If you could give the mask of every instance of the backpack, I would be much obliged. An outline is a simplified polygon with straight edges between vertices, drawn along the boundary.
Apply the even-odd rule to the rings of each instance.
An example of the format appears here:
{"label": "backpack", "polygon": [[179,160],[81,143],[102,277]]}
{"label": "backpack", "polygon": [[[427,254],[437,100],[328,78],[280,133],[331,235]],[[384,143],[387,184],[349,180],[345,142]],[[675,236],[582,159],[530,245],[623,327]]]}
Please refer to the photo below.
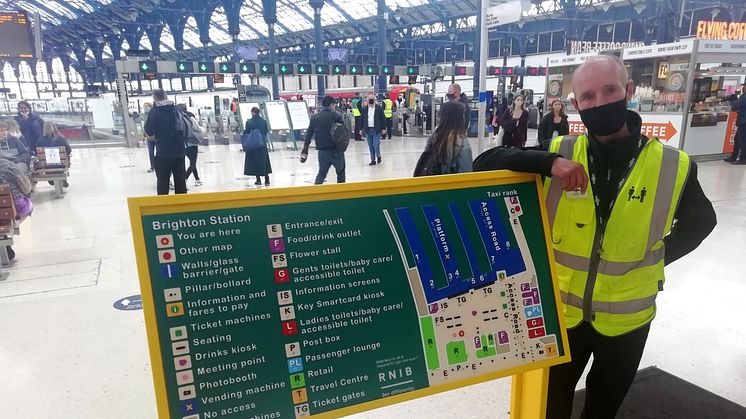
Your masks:
{"label": "backpack", "polygon": [[174,108],[175,124],[175,130],[177,137],[185,143],[187,143],[190,137],[194,135],[193,131],[192,126],[191,118],[177,108]]}
{"label": "backpack", "polygon": [[330,129],[330,133],[332,141],[334,142],[336,146],[341,152],[345,152],[349,145],[350,139],[349,131],[346,126],[337,115],[338,119],[333,123]]}
{"label": "backpack", "polygon": [[241,143],[245,153],[265,146],[264,136],[262,135],[260,130],[255,128],[248,133],[241,136]]}
{"label": "backpack", "polygon": [[194,118],[189,118],[190,125],[191,129],[191,135],[186,139],[187,146],[197,146],[203,144],[203,139],[202,132],[198,124]]}

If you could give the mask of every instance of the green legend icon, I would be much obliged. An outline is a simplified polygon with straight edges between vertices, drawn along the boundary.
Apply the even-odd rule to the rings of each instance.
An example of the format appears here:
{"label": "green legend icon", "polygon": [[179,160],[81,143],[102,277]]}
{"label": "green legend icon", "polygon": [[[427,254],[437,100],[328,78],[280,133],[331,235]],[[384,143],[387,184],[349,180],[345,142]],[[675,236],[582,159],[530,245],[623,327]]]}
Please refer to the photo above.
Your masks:
{"label": "green legend icon", "polygon": [[186,71],[186,66],[182,63],[180,63],[178,67],[179,71],[184,72],[182,71]]}
{"label": "green legend icon", "polygon": [[200,69],[201,71],[206,72],[208,70],[208,66],[205,64],[201,64]]}
{"label": "green legend icon", "polygon": [[383,65],[382,68],[382,74],[385,75],[393,75],[394,73],[394,67],[390,65]]}
{"label": "green legend icon", "polygon": [[415,75],[419,75],[419,66],[407,66],[407,75],[413,76]]}

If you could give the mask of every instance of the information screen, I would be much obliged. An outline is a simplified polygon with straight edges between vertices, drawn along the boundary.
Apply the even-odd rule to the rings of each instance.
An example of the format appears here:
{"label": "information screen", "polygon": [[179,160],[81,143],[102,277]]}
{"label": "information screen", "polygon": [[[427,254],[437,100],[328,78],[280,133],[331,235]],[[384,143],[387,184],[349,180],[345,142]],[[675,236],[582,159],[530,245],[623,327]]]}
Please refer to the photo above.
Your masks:
{"label": "information screen", "polygon": [[558,306],[559,297],[537,175],[490,172],[399,180],[263,190],[129,199],[129,205],[160,417],[283,418],[311,417],[331,418],[568,361],[567,340]]}
{"label": "information screen", "polygon": [[20,11],[18,12],[0,12],[0,58],[14,58],[25,59],[36,58],[35,44],[31,25],[26,12]]}
{"label": "information screen", "polygon": [[269,102],[265,102],[265,107],[269,129],[273,131],[282,130],[290,130],[291,128],[290,122],[288,116],[287,109],[285,101],[273,101]]}

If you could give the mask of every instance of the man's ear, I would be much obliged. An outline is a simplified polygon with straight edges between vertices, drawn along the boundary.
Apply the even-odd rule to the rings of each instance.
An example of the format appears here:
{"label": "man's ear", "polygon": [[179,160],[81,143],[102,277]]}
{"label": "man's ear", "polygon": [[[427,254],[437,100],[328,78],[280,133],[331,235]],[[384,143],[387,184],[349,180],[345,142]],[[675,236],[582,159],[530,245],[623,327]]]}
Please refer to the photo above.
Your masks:
{"label": "man's ear", "polygon": [[634,94],[635,90],[634,82],[630,79],[627,83],[626,90],[626,99],[628,102],[633,99],[632,98]]}

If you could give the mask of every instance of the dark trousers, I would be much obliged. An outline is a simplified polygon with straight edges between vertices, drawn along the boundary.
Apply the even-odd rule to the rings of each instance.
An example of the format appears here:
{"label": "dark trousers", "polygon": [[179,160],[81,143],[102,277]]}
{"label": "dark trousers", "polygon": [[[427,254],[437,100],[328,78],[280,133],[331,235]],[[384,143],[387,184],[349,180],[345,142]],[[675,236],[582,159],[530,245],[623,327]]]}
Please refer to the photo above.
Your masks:
{"label": "dark trousers", "polygon": [[[734,140],[734,148],[731,157],[732,159],[746,161],[746,125],[737,126],[737,129]],[[740,151],[740,157],[738,156]]]}
{"label": "dark trousers", "polygon": [[186,148],[186,155],[189,160],[189,166],[186,171],[185,179],[188,179],[193,172],[195,180],[200,180],[197,169],[196,165],[198,156],[198,146],[191,146]]}
{"label": "dark trousers", "polygon": [[152,169],[156,168],[154,167],[155,147],[156,145],[154,141],[147,140],[146,142],[147,144],[149,157],[150,167]]}
{"label": "dark trousers", "polygon": [[386,137],[389,139],[393,138],[392,137],[393,125],[393,117],[391,118],[386,118],[386,127],[387,133]]}
{"label": "dark trousers", "polygon": [[169,182],[172,174],[175,192],[177,194],[182,194],[187,192],[186,183],[185,164],[183,156],[179,158],[172,159],[164,158],[156,156],[154,159],[155,170],[157,178],[157,195],[169,195]]}
{"label": "dark trousers", "polygon": [[581,418],[598,419],[614,418],[630,387],[637,371],[649,332],[650,324],[624,335],[613,337],[601,335],[588,322],[583,322],[577,327],[568,331],[568,336],[572,361],[550,368],[547,408],[546,418],[557,419],[570,418],[572,410],[575,388],[592,353],[594,359],[586,381],[586,390],[585,403]]}
{"label": "dark trousers", "polygon": [[405,136],[408,132],[407,133],[407,128],[408,124],[409,116],[408,114],[404,114],[402,118],[402,123],[403,133]]}
{"label": "dark trousers", "polygon": [[354,130],[355,136],[355,141],[363,141],[363,139],[361,135],[360,134],[360,130],[362,130],[362,116],[356,116],[355,119],[355,126]]}
{"label": "dark trousers", "polygon": [[324,181],[331,166],[334,166],[337,176],[337,183],[345,183],[346,179],[344,153],[336,149],[332,150],[318,150],[319,171],[315,180],[315,184],[323,184]]}

